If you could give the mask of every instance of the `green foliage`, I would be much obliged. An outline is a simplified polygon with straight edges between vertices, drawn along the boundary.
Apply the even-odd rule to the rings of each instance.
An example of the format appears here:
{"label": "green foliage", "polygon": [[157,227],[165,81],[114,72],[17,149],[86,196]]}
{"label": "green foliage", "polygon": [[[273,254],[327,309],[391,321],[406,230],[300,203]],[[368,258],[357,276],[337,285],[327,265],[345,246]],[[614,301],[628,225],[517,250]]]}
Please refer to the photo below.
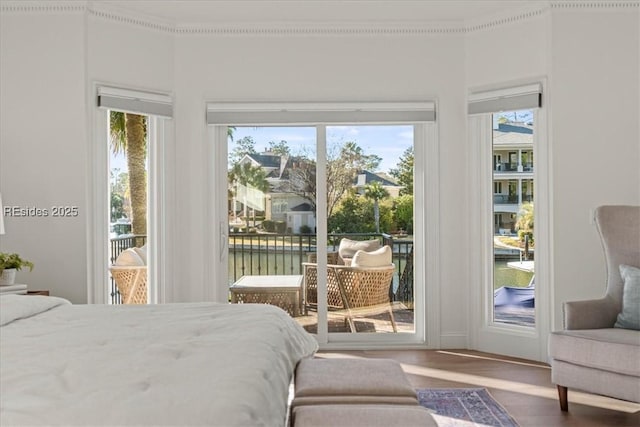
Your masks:
{"label": "green foliage", "polygon": [[275,231],[280,234],[284,234],[287,229],[286,222],[284,221],[275,221]]}
{"label": "green foliage", "polygon": [[255,142],[251,136],[246,136],[236,141],[235,140],[236,147],[231,151],[229,160],[232,165],[236,164],[247,154],[257,154],[255,147]]}
{"label": "green foliage", "polygon": [[275,222],[272,220],[264,220],[262,223],[263,228],[268,232],[275,232]]}
{"label": "green foliage", "polygon": [[114,222],[121,218],[126,216],[124,209],[124,197],[120,194],[111,191],[111,203],[110,201],[111,209],[111,222]]}
{"label": "green foliage", "polygon": [[414,164],[414,150],[412,145],[411,147],[407,148],[401,157],[397,167],[389,171],[391,175],[397,179],[399,184],[404,187],[400,190],[400,195],[413,195],[413,186]]}
{"label": "green foliage", "polygon": [[397,229],[402,229],[409,234],[413,234],[413,222],[414,200],[413,195],[402,195],[394,200],[393,206],[394,218]]}
{"label": "green foliage", "polygon": [[229,182],[233,182],[259,190],[266,193],[269,189],[269,184],[266,178],[266,172],[260,167],[251,165],[250,163],[244,163],[242,164],[236,163],[229,173]]}
{"label": "green foliage", "polygon": [[525,240],[525,236],[528,236],[528,240],[530,245],[534,245],[534,240],[533,231],[518,230],[518,237],[520,241],[524,242]]}
{"label": "green foliage", "polygon": [[277,154],[283,156],[290,156],[290,149],[287,142],[288,141],[282,140],[280,142],[276,143],[275,141],[271,141],[267,144],[269,144],[269,151],[274,154]]}
{"label": "green foliage", "polygon": [[34,266],[32,262],[27,260],[22,259],[19,254],[15,253],[10,254],[8,253],[0,252],[0,273],[5,269],[15,269],[19,271],[23,268],[28,267],[31,272]]}
{"label": "green foliage", "polygon": [[[351,191],[341,202],[332,216],[328,218],[328,228],[331,232],[350,233],[355,233],[376,232],[376,225],[373,206],[373,201],[358,195]],[[391,207],[391,203],[380,203],[379,209],[380,215],[380,231],[387,232],[391,230],[393,226],[393,216]]]}
{"label": "green foliage", "polygon": [[307,225],[302,225],[299,230],[300,234],[311,234],[312,230],[310,229],[312,228]]}
{"label": "green foliage", "polygon": [[532,202],[524,203],[518,213],[515,226],[516,230],[533,233],[534,225],[534,206]]}

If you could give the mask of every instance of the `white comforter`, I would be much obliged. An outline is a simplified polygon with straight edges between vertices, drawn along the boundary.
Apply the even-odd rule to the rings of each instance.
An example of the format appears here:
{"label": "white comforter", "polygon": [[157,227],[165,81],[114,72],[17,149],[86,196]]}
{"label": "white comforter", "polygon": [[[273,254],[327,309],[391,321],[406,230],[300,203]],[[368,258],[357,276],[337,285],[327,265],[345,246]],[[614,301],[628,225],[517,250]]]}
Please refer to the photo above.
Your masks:
{"label": "white comforter", "polygon": [[317,348],[316,341],[283,311],[276,307],[264,305],[236,305],[204,303],[138,306],[72,305],[65,300],[52,297],[6,295],[0,298],[0,425],[144,425],[275,426],[284,424],[290,380],[296,363],[302,358],[313,355]]}

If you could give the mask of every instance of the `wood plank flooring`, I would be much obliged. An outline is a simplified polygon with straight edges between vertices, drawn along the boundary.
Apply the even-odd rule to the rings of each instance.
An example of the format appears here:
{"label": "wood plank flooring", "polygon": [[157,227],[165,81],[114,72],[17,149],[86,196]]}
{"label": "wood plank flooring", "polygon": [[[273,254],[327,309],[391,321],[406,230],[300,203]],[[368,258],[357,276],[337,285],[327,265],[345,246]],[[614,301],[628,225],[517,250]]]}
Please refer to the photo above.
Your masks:
{"label": "wood plank flooring", "polygon": [[550,367],[545,364],[468,350],[377,350],[375,351],[320,351],[318,357],[390,358],[399,361],[412,384],[417,388],[485,387],[500,404],[514,417],[521,427],[544,427],[567,426],[584,427],[607,426],[640,426],[640,405],[576,391],[569,389],[569,413],[560,412],[557,396],[556,386],[550,382]]}

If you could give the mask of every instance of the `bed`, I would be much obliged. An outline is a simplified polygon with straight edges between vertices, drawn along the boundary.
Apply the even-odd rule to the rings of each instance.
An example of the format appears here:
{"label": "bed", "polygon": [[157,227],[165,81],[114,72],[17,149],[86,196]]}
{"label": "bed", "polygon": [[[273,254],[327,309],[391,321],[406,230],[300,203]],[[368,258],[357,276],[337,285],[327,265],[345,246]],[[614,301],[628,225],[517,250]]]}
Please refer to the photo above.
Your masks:
{"label": "bed", "polygon": [[0,425],[143,425],[280,426],[285,424],[289,386],[295,366],[303,358],[312,356],[317,349],[317,341],[282,310],[270,305],[195,303],[137,306],[99,305],[75,305],[64,299],[53,297],[8,295],[0,297]]}

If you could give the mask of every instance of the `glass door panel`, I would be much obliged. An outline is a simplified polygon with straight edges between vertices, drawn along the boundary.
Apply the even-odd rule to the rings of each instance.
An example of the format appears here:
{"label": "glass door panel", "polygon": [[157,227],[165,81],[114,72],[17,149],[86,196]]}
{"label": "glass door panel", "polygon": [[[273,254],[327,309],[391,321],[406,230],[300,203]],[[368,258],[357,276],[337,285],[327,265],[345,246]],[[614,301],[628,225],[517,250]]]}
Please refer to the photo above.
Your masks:
{"label": "glass door panel", "polygon": [[414,126],[386,125],[346,125],[326,127],[326,175],[328,250],[327,285],[328,333],[391,333],[414,332],[413,217],[413,153]]}
{"label": "glass door panel", "polygon": [[234,303],[263,303],[275,305],[285,310],[311,332],[317,332],[317,301],[309,300],[314,295],[305,295],[304,264],[314,260],[316,249],[316,181],[315,176],[316,154],[316,127],[229,127],[228,140],[228,211],[229,243],[228,270],[229,302]]}
{"label": "glass door panel", "polygon": [[522,167],[518,167],[518,157],[516,151],[509,151],[509,175],[507,200],[495,196],[496,186],[499,179],[504,179],[504,175],[494,167],[493,178],[494,191],[493,212],[494,219],[493,246],[493,320],[497,323],[531,327],[535,326],[535,297],[534,258],[535,246],[533,238],[534,219],[533,200],[533,141],[534,127],[532,111],[526,110],[494,114],[492,143],[494,160],[497,151],[516,148],[520,150]]}
{"label": "glass door panel", "polygon": [[[149,168],[148,153],[154,148],[149,145],[149,116],[109,110],[109,201],[110,218],[109,241],[109,257],[111,285],[109,302],[113,304],[128,303],[146,303],[148,299],[148,270],[149,264],[147,254],[149,192],[148,177]],[[127,265],[121,269],[119,264]]]}

